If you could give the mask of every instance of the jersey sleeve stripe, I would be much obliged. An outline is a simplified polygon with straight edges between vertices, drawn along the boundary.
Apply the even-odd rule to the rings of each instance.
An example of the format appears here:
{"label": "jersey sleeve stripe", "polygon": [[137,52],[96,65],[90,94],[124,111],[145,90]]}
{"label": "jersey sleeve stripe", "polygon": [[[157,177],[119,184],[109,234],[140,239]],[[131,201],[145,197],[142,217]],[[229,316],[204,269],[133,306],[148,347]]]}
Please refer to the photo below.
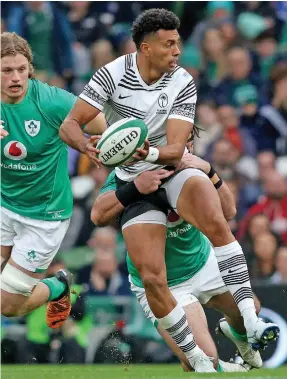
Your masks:
{"label": "jersey sleeve stripe", "polygon": [[107,84],[103,79],[103,78],[98,75],[98,73],[92,77],[92,80],[96,83],[104,90],[107,95],[111,96],[111,90],[109,86]]}
{"label": "jersey sleeve stripe", "polygon": [[[106,72],[108,73],[108,69],[107,71],[104,66],[102,69],[98,70],[94,76],[92,78],[93,82],[94,81],[102,87],[109,96],[111,96],[114,91],[115,87],[113,83],[114,82],[110,80],[108,74],[107,75]],[[105,72],[104,69],[106,70]]]}
{"label": "jersey sleeve stripe", "polygon": [[192,92],[185,95],[187,96],[184,96],[184,97],[180,99],[175,101],[173,105],[174,106],[178,106],[182,104],[188,100],[190,99],[193,104],[195,101],[194,97],[195,97],[197,92],[195,91]]}
{"label": "jersey sleeve stripe", "polygon": [[113,91],[114,92],[116,88],[114,81],[110,73],[107,69],[106,67],[101,68],[103,69],[103,72],[105,72],[108,78],[108,80],[110,84]]}
{"label": "jersey sleeve stripe", "polygon": [[191,90],[195,90],[196,92],[196,87],[194,82],[192,79],[187,85],[187,86],[183,88],[180,92],[177,97],[177,99],[179,99],[183,96],[189,91]]}

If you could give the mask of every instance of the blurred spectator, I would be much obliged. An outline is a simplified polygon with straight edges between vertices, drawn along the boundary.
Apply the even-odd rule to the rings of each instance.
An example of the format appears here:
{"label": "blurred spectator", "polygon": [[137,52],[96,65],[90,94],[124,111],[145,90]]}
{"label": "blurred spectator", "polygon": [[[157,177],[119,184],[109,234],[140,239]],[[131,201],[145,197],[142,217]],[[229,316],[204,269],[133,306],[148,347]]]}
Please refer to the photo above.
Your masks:
{"label": "blurred spectator", "polygon": [[263,186],[264,196],[259,199],[258,203],[251,207],[248,212],[246,216],[243,220],[238,234],[238,239],[242,239],[246,232],[249,221],[254,214],[262,213],[266,215],[269,219],[271,223],[271,230],[281,236],[285,244],[287,244],[287,180],[276,171],[272,171],[265,179]]}
{"label": "blurred spectator", "polygon": [[181,54],[179,58],[180,60],[180,65],[188,72],[192,75],[196,83],[198,83],[198,81],[201,65],[201,60],[200,51],[195,47],[190,44],[185,44],[185,45],[181,47]]}
{"label": "blurred spectator", "polygon": [[100,21],[95,11],[92,10],[93,3],[88,1],[70,1],[69,6],[70,10],[68,14],[68,18],[71,24],[77,42],[84,45],[84,46],[88,47],[97,40],[104,37],[106,33],[105,27]]}
{"label": "blurred spectator", "polygon": [[222,133],[222,127],[218,120],[218,115],[216,111],[216,108],[213,102],[205,101],[207,102],[201,102],[197,105],[196,112],[196,120],[197,126],[201,129],[199,136],[199,138],[195,138],[194,147],[194,153],[199,156],[204,157],[206,153],[207,147],[219,139]]}
{"label": "blurred spectator", "polygon": [[222,138],[214,143],[212,147],[211,154],[211,161],[215,169],[224,180],[228,178],[232,177],[235,170],[235,166],[238,161],[240,157],[240,152],[233,146],[231,142],[227,140]]}
{"label": "blurred spectator", "polygon": [[240,243],[244,252],[248,264],[251,268],[251,264],[254,257],[254,253],[253,249],[254,241],[261,233],[270,233],[270,221],[266,215],[262,213],[258,213],[250,218],[247,227],[245,236],[240,240]]}
{"label": "blurred spectator", "polygon": [[202,53],[202,63],[200,79],[199,83],[200,85],[199,92],[201,96],[207,96],[215,86],[219,84],[226,75],[227,73],[227,64],[225,50],[225,44],[222,33],[219,29],[213,28],[209,28],[204,32],[201,49]]}
{"label": "blurred spectator", "polygon": [[264,80],[269,78],[271,69],[275,61],[277,48],[277,42],[275,36],[275,29],[268,29],[259,34],[255,40],[255,45],[256,51],[259,57],[260,71],[261,76]]}
{"label": "blurred spectator", "polygon": [[207,81],[211,86],[215,86],[219,82],[226,76],[227,72],[227,65],[225,51],[225,46],[222,34],[219,29],[210,28],[205,31],[202,43],[203,63],[204,65],[203,69],[207,77]]}
{"label": "blurred spectator", "polygon": [[260,113],[264,118],[264,123],[261,129],[264,133],[264,149],[270,149],[279,155],[287,155],[287,79],[287,62],[283,63],[279,63],[271,70],[271,77],[273,93],[271,104],[265,106],[260,109]]}
{"label": "blurred spectator", "polygon": [[118,47],[118,51],[120,56],[130,54],[136,52],[136,48],[135,44],[132,39],[131,37],[127,36],[124,39],[123,37]]}
{"label": "blurred spectator", "polygon": [[91,46],[92,71],[93,74],[99,69],[112,61],[116,58],[115,53],[113,50],[113,47],[111,43],[106,39],[101,39],[97,41]]}
{"label": "blurred spectator", "polygon": [[248,130],[239,128],[239,124],[240,120],[237,113],[235,108],[229,105],[223,105],[218,108],[218,115],[219,121],[223,128],[223,133],[222,137],[231,142],[235,149],[239,151],[241,155],[245,155],[254,156],[256,153],[256,144]]}
{"label": "blurred spectator", "polygon": [[266,104],[267,100],[267,94],[263,84],[263,82],[258,74],[252,72],[252,60],[249,51],[243,47],[232,47],[227,54],[227,63],[229,72],[225,79],[215,88],[214,93],[215,99],[218,105],[225,104],[231,104],[235,106],[240,106],[240,92],[249,90],[249,86],[252,85],[257,93],[260,104]]}
{"label": "blurred spectator", "polygon": [[265,119],[260,115],[259,106],[259,102],[258,93],[255,87],[250,85],[242,89],[237,92],[238,109],[240,114],[240,126],[241,130],[245,130],[249,132],[256,144],[256,151],[264,150],[265,141],[266,137],[264,129],[264,125]]}
{"label": "blurred spectator", "polygon": [[279,248],[277,253],[276,262],[276,271],[271,279],[271,282],[277,284],[287,284],[287,246],[282,246],[284,247]]}
{"label": "blurred spectator", "polygon": [[210,27],[215,27],[217,23],[229,20],[228,23],[232,23],[233,16],[234,10],[234,5],[232,1],[211,1],[207,3],[206,13],[207,11],[207,16],[204,20],[197,24],[193,33],[191,37],[191,43],[198,48],[200,47],[203,36],[206,30]]}
{"label": "blurred spectator", "polygon": [[97,228],[95,234],[95,248],[96,250],[95,259],[93,263],[80,269],[77,274],[77,283],[80,284],[85,285],[87,289],[87,293],[93,295],[114,295],[112,296],[121,295],[130,295],[130,292],[128,278],[120,273],[116,256],[116,245],[117,233],[115,229],[111,227],[104,227],[102,228]]}
{"label": "blurred spectator", "polygon": [[[111,43],[108,39],[99,39],[91,45],[89,49],[89,56],[85,56],[89,61],[86,66],[85,70],[78,71],[79,80],[77,80],[76,88],[76,92],[81,92],[85,84],[89,81],[96,71],[116,58],[116,56]],[[78,57],[79,62],[82,64],[83,59],[82,58],[83,53],[83,49],[78,47],[76,44],[75,48],[75,52]],[[85,159],[82,155],[80,159]]]}
{"label": "blurred spectator", "polygon": [[270,173],[271,173],[275,170],[275,166],[276,158],[273,152],[271,151],[262,151],[264,152],[260,152],[257,156],[258,170],[259,181],[265,181],[268,177]]}
{"label": "blurred spectator", "polygon": [[32,49],[34,58],[33,61],[36,71],[43,81],[47,81],[56,75],[60,75],[67,81],[71,80],[73,73],[73,60],[72,49],[73,35],[68,21],[65,14],[60,10],[56,6],[54,2],[34,1],[29,2],[24,2],[20,5],[13,6],[9,9],[7,25],[8,32],[15,32],[25,38],[29,43]]}
{"label": "blurred spectator", "polygon": [[272,233],[268,232],[262,232],[256,236],[254,242],[254,248],[255,260],[251,269],[251,275],[252,279],[262,280],[270,279],[273,274],[274,274],[275,270],[275,259],[278,247],[276,237]]}

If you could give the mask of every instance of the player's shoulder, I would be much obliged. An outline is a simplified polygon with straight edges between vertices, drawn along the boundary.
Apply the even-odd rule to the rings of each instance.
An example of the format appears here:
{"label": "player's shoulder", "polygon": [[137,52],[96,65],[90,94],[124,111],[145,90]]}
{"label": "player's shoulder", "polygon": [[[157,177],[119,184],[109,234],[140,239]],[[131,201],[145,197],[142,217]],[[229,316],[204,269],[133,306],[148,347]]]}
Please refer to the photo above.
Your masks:
{"label": "player's shoulder", "polygon": [[184,84],[188,84],[189,82],[193,81],[193,78],[191,74],[186,71],[183,67],[179,66],[177,66],[171,74],[173,81],[179,82]]}
{"label": "player's shoulder", "polygon": [[32,86],[34,94],[39,94],[41,98],[42,97],[45,96],[49,98],[52,98],[57,94],[64,96],[71,96],[71,93],[70,93],[64,89],[55,86],[51,86],[48,84],[36,79],[31,79],[29,80]]}
{"label": "player's shoulder", "polygon": [[35,79],[33,79],[29,82],[32,87],[32,96],[34,101],[36,101],[42,111],[48,118],[53,119],[59,119],[61,121],[64,119],[73,107],[77,99],[75,95],[61,88],[47,84]]}
{"label": "player's shoulder", "polygon": [[76,99],[75,95],[67,91],[66,90],[55,86],[51,86],[48,84],[36,79],[30,79],[30,82],[33,88],[32,92],[33,92],[34,96],[36,96],[41,103],[44,102],[49,101],[52,103],[58,103],[62,101],[66,102],[67,101],[72,101]]}
{"label": "player's shoulder", "polygon": [[132,67],[133,63],[133,54],[128,54],[119,57],[98,70],[100,72],[104,70],[107,70],[112,77],[121,77],[127,70],[128,69]]}

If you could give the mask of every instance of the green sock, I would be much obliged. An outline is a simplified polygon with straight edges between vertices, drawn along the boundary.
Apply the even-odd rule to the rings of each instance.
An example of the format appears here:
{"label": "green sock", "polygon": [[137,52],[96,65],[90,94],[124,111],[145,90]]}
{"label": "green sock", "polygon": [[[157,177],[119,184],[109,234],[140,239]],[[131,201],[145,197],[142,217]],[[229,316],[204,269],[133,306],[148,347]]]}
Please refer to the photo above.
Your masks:
{"label": "green sock", "polygon": [[219,361],[218,363],[217,372],[224,372],[224,370]]}
{"label": "green sock", "polygon": [[66,289],[66,284],[60,281],[55,277],[51,277],[53,278],[42,279],[44,280],[40,281],[47,285],[50,291],[50,295],[48,301],[54,300],[58,298],[63,294]]}
{"label": "green sock", "polygon": [[236,339],[247,342],[247,335],[246,333],[242,334],[240,334],[237,332],[236,331],[233,327],[229,325],[229,327],[231,331],[231,332]]}

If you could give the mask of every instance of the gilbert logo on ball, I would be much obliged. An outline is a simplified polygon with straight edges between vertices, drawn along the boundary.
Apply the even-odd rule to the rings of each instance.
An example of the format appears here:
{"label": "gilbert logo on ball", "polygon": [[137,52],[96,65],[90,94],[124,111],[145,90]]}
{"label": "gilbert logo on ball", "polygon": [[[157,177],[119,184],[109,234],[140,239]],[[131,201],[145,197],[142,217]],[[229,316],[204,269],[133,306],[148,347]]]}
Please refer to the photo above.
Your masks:
{"label": "gilbert logo on ball", "polygon": [[11,159],[14,160],[21,160],[27,157],[27,150],[26,148],[21,142],[17,141],[10,141],[4,148],[4,153],[6,157]]}
{"label": "gilbert logo on ball", "polygon": [[103,134],[102,137],[97,146],[100,149],[99,158],[105,166],[112,167],[122,165],[127,162],[136,151],[136,149],[142,147],[146,138],[147,140],[148,129],[143,120],[132,118],[125,118],[110,126]]}

